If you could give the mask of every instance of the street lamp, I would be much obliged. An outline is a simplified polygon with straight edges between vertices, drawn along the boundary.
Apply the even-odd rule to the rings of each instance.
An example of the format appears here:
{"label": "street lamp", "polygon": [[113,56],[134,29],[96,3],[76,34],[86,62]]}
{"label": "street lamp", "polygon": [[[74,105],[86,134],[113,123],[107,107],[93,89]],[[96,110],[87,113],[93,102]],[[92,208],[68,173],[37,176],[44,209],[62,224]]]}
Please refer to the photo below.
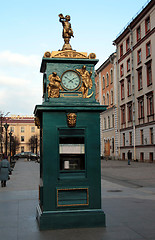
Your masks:
{"label": "street lamp", "polygon": [[5,148],[5,152],[7,156],[7,149],[8,139],[7,134],[7,130],[9,126],[9,124],[5,123],[4,127],[6,132],[6,137]]}
{"label": "street lamp", "polygon": [[2,112],[0,115],[0,149],[1,155],[3,153],[3,149],[2,138],[3,129],[2,125],[3,121],[3,117],[4,118],[11,112],[8,112],[4,115]]}
{"label": "street lamp", "polygon": [[12,132],[10,130],[9,134],[10,138],[10,166],[12,162],[11,161],[11,144]]}

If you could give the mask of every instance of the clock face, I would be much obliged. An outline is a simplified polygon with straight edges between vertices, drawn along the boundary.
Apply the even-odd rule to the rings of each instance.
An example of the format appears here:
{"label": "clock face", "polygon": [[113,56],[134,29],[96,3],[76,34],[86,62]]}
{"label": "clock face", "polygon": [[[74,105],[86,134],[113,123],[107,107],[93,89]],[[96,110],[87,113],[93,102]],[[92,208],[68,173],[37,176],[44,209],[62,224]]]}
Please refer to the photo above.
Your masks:
{"label": "clock face", "polygon": [[81,83],[81,79],[79,74],[76,72],[72,70],[68,70],[62,74],[61,81],[62,86],[64,89],[72,91],[78,89]]}

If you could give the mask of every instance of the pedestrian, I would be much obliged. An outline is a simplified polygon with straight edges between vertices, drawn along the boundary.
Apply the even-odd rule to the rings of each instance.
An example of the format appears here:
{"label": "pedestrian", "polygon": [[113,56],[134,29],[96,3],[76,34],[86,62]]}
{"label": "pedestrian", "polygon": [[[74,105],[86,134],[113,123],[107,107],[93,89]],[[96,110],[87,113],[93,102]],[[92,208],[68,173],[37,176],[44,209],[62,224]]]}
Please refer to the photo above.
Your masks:
{"label": "pedestrian", "polygon": [[0,173],[1,187],[6,187],[6,181],[9,180],[9,174],[11,171],[10,164],[8,160],[7,161],[7,156],[3,154],[3,158],[1,162],[0,163]]}
{"label": "pedestrian", "polygon": [[131,154],[130,149],[127,154],[128,160],[128,165],[130,165],[130,161],[132,160],[132,152]]}

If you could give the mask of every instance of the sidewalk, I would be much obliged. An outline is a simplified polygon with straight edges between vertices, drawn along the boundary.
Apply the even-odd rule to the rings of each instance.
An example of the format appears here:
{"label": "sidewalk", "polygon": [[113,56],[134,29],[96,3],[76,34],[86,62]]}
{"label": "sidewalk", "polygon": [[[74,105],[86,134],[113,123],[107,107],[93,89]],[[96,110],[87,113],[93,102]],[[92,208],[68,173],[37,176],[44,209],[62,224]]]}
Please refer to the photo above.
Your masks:
{"label": "sidewalk", "polygon": [[[155,217],[155,188],[147,186],[136,188],[127,186],[102,179],[102,205],[106,215],[106,222],[107,226],[106,228],[72,229],[43,231],[39,231],[35,216],[38,199],[39,169],[39,164],[34,162],[26,162],[23,160],[18,160],[16,164],[10,181],[7,182],[7,188],[0,188],[0,238],[4,240],[23,240],[27,239],[40,240],[87,240],[85,239],[94,240],[142,240],[146,239],[151,240],[155,240],[155,225],[154,221]],[[120,171],[123,167],[125,172],[129,171],[123,163],[117,162],[118,163],[108,162],[102,167],[105,167],[105,173],[108,168],[115,172]],[[148,171],[148,168],[144,166],[143,172]],[[142,165],[139,164],[137,168],[139,172]]]}

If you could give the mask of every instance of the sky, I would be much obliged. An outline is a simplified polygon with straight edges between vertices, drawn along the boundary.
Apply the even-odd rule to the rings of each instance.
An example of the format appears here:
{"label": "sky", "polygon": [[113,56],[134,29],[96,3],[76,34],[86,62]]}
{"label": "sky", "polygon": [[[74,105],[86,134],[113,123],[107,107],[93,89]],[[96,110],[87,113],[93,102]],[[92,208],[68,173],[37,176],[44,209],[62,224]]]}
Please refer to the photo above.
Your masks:
{"label": "sky", "polygon": [[66,1],[62,0],[57,1],[53,0],[10,0],[6,1],[0,0],[0,31],[1,35],[0,42],[0,113],[5,115],[8,111],[12,115],[33,115],[35,105],[42,104],[42,73],[40,73],[40,67],[43,55],[47,51],[57,51],[62,48],[64,41],[62,38],[62,27],[58,16],[60,13],[71,16],[71,23],[74,35],[70,42],[73,49],[80,52],[95,53],[99,61],[95,68],[97,68],[115,51],[115,47],[111,44],[118,34],[143,6],[148,0],[92,0],[70,0]]}

